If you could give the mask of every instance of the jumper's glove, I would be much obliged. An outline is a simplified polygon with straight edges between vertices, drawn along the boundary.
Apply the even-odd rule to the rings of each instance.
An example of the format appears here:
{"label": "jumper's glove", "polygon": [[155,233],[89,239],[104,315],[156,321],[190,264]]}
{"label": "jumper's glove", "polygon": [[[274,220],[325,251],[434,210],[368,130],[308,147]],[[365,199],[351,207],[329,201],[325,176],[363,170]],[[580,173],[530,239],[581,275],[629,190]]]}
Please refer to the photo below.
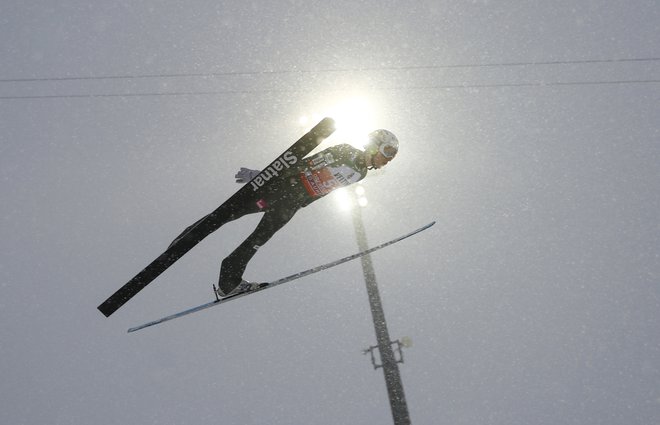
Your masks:
{"label": "jumper's glove", "polygon": [[260,172],[260,170],[254,170],[242,167],[241,168],[237,173],[235,176],[236,180],[236,183],[244,184],[250,181],[257,176]]}

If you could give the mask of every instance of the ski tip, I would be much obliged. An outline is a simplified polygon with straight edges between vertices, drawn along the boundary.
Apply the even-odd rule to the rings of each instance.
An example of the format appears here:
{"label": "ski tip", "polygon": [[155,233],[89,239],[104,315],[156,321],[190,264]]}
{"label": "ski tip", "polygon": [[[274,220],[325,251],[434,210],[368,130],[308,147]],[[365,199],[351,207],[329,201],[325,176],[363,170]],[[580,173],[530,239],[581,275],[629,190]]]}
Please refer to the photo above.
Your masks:
{"label": "ski tip", "polygon": [[329,137],[336,129],[336,123],[334,119],[330,117],[325,117],[311,130],[318,134],[323,138]]}

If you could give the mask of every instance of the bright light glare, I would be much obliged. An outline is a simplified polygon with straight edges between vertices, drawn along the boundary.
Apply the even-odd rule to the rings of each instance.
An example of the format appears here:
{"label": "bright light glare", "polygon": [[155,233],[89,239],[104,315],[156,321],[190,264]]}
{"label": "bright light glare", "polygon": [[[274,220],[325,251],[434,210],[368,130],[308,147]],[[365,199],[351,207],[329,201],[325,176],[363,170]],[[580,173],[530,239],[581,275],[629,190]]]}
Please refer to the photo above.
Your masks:
{"label": "bright light glare", "polygon": [[336,120],[338,137],[347,138],[347,141],[357,147],[363,148],[367,141],[367,134],[373,130],[373,109],[366,98],[356,97],[344,101],[333,107],[328,114]]}
{"label": "bright light glare", "polygon": [[352,198],[350,194],[347,190],[342,188],[335,191],[335,198],[341,211],[349,211],[353,207],[353,203]]}
{"label": "bright light glare", "polygon": [[359,185],[355,188],[355,193],[359,196],[363,196],[365,194],[365,190],[363,186]]}
{"label": "bright light glare", "polygon": [[[339,208],[342,211],[350,211],[355,205],[354,195],[349,192],[346,188],[342,188],[334,191],[334,195]],[[357,199],[357,204],[361,207],[365,207],[369,204],[367,198],[360,194]],[[362,187],[359,185],[358,189]],[[364,190],[361,191],[364,192]]]}
{"label": "bright light glare", "polygon": [[357,96],[343,99],[319,113],[314,113],[300,117],[299,122],[303,127],[319,121],[324,117],[332,117],[336,123],[336,131],[334,135],[335,140],[350,144],[358,148],[363,148],[368,141],[367,137],[368,133],[374,130],[375,116],[375,112],[373,107],[366,97],[362,96]]}

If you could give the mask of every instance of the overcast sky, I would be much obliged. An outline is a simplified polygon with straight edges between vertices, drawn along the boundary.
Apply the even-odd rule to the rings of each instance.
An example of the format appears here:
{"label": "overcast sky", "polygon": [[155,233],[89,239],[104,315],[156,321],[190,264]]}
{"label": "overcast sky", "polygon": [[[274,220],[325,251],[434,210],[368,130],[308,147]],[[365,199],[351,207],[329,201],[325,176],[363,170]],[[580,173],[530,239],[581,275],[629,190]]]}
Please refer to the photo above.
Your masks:
{"label": "overcast sky", "polygon": [[[373,255],[391,338],[412,337],[400,370],[413,424],[651,424],[660,422],[660,29],[660,4],[656,1],[280,1],[97,2],[4,0],[0,12],[0,424],[380,424],[392,422],[383,376],[360,351],[376,343],[360,263],[354,262],[201,313],[129,335],[125,329],[211,299],[221,260],[257,225],[257,214],[230,224],[213,234],[109,319],[95,307],[163,251],[184,228],[212,210],[238,189],[233,177],[239,167],[263,168],[311,126],[315,118],[332,113],[356,117],[358,129],[388,128],[399,136],[402,148],[395,161],[363,182],[369,202],[363,213],[372,246],[437,219],[433,229]],[[259,252],[245,273],[250,280],[272,280],[357,251],[351,217],[333,194],[303,210]],[[323,146],[350,141],[350,132],[336,133]]]}

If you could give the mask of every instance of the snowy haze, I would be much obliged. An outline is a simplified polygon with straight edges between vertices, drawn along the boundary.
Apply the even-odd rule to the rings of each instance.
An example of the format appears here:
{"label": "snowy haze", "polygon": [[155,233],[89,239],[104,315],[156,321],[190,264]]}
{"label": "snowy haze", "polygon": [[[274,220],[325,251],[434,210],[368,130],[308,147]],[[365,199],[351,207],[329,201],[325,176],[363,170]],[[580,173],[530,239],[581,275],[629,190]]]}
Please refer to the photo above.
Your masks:
{"label": "snowy haze", "polygon": [[[299,119],[325,113],[348,99],[363,99],[370,126],[392,129],[401,139],[401,154],[386,168],[363,181],[369,204],[363,211],[370,244],[378,244],[436,219],[433,229],[373,255],[391,337],[412,337],[400,370],[413,424],[660,424],[660,83],[660,60],[618,60],[660,58],[660,4],[656,1],[573,1],[263,2],[259,1],[113,2],[4,0],[0,12],[0,424],[384,424],[392,422],[383,376],[360,351],[376,342],[359,261],[131,335],[125,329],[211,299],[221,260],[256,226],[258,215],[231,223],[209,237],[110,318],[103,317],[95,307],[163,251],[181,230],[217,207],[238,188],[232,176],[240,166],[262,168],[306,131]],[[304,209],[258,253],[245,274],[251,280],[272,280],[357,251],[351,219],[332,195]],[[350,141],[335,135],[322,146]]]}

